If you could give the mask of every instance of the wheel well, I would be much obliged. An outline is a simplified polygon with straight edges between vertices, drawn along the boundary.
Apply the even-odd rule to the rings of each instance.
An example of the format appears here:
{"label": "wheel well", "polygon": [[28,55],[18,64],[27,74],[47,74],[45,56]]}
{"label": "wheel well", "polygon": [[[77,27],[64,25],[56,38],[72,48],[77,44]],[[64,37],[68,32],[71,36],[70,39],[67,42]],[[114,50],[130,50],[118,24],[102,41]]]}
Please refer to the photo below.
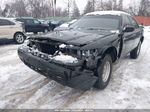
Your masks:
{"label": "wheel well", "polygon": [[144,39],[143,35],[140,40],[141,42],[142,44],[144,40]]}
{"label": "wheel well", "polygon": [[110,54],[112,58],[112,62],[115,62],[117,59],[117,51],[115,47],[111,47],[106,50],[105,51],[103,55],[103,58],[106,54]]}
{"label": "wheel well", "polygon": [[15,35],[18,33],[20,33],[24,35],[25,38],[25,35],[21,32],[16,32],[13,37],[15,38]]}

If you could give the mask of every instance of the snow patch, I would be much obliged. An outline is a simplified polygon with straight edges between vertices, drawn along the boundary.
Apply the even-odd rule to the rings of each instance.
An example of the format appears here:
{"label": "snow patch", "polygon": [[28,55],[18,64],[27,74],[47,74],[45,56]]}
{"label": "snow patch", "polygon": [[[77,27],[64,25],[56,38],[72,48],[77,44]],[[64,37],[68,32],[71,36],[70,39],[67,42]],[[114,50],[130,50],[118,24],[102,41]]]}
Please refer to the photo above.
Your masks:
{"label": "snow patch", "polygon": [[78,60],[76,60],[78,59],[71,56],[62,54],[61,52],[60,54],[52,58],[54,59],[54,60],[63,62],[64,63],[77,63]]}
{"label": "snow patch", "polygon": [[61,27],[65,27],[65,28],[69,26],[69,24],[67,23],[65,23],[59,26],[61,29]]}
{"label": "snow patch", "polygon": [[119,15],[124,14],[128,15],[130,14],[120,11],[97,11],[89,13],[85,14],[87,15],[114,15],[121,16]]}
{"label": "snow patch", "polygon": [[112,30],[109,32],[113,33],[117,33],[118,35],[119,31],[120,30]]}
{"label": "snow patch", "polygon": [[59,44],[59,48],[65,48],[67,46],[65,44],[61,44],[60,46]]}

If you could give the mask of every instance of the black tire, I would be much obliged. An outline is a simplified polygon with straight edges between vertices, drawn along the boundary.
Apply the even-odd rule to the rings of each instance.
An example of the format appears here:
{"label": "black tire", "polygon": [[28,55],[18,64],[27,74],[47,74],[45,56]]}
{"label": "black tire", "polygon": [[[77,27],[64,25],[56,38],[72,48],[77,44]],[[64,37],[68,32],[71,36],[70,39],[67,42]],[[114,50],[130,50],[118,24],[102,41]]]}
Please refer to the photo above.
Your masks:
{"label": "black tire", "polygon": [[21,44],[24,43],[25,39],[25,35],[24,34],[19,32],[20,33],[16,33],[14,36],[14,40],[17,44]]}
{"label": "black tire", "polygon": [[[97,69],[97,73],[96,74],[98,77],[98,81],[96,82],[94,86],[99,89],[102,89],[106,88],[110,80],[112,72],[112,59],[110,55],[109,54],[105,55],[105,56],[101,62],[98,66]],[[105,63],[109,63],[110,70],[109,68],[107,78],[102,77],[104,76],[103,72],[104,74],[104,66],[108,65]]]}
{"label": "black tire", "polygon": [[140,41],[137,47],[130,52],[130,58],[134,59],[138,59],[136,58],[139,56],[141,48],[141,43],[142,45],[141,41]]}

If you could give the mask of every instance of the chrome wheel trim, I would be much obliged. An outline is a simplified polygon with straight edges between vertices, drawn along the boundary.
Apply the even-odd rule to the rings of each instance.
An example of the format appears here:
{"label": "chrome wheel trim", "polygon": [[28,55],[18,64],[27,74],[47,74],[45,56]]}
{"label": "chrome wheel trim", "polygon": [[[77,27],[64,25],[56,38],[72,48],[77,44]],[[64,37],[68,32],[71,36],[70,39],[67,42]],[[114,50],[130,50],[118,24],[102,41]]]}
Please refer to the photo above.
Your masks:
{"label": "chrome wheel trim", "polygon": [[106,61],[105,65],[104,65],[102,77],[103,82],[107,82],[108,79],[110,74],[111,69],[111,65],[109,61]]}
{"label": "chrome wheel trim", "polygon": [[23,43],[24,39],[24,36],[21,34],[17,34],[16,37],[16,41],[19,43]]}

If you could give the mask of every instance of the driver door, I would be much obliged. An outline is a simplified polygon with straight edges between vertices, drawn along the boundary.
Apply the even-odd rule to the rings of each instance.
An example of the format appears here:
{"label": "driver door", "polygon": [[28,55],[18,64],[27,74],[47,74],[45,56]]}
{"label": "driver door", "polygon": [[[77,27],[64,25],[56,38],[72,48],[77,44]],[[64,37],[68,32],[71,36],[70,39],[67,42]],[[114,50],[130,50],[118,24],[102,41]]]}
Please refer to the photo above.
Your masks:
{"label": "driver door", "polygon": [[42,32],[43,30],[41,26],[41,22],[36,19],[33,20],[33,21],[35,28],[36,31],[38,32]]}
{"label": "driver door", "polygon": [[[124,32],[123,35],[123,42],[124,42],[123,46],[124,44],[123,49],[123,53],[122,51],[123,55],[124,55],[128,54],[134,47],[134,43],[136,35],[134,30],[133,32]],[[129,19],[125,14],[123,17],[123,29],[128,26],[132,26]]]}

